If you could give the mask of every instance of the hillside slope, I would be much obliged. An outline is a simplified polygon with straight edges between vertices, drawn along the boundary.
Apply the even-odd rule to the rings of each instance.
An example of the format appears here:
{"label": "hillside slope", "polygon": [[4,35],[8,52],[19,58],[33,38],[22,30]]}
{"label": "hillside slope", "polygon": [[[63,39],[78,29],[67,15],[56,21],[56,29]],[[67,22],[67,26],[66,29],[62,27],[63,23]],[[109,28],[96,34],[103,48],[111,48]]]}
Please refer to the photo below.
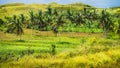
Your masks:
{"label": "hillside slope", "polygon": [[37,11],[35,10],[40,10],[45,11],[47,7],[50,7],[60,9],[68,9],[73,8],[71,9],[76,9],[80,10],[84,8],[94,8],[91,6],[79,3],[69,4],[65,5],[61,5],[56,3],[44,4],[30,4],[16,3],[10,3],[12,4],[8,4],[2,5],[0,7],[0,18],[4,18],[4,16],[11,16],[15,14],[15,15],[23,13],[25,14],[29,12],[28,11],[32,10]]}

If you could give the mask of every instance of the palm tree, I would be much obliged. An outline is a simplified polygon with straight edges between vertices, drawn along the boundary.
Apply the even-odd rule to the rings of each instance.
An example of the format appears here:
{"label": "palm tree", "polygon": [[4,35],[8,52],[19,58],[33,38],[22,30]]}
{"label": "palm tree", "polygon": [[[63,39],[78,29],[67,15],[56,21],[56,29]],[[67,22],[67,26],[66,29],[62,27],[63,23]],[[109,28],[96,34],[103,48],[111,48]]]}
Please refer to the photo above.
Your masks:
{"label": "palm tree", "polygon": [[53,11],[52,8],[48,7],[47,10],[44,15],[44,25],[46,29],[45,29],[47,32],[47,37],[48,35],[48,30],[50,29],[47,29],[52,27],[49,25],[52,25],[53,18],[52,11]]}
{"label": "palm tree", "polygon": [[12,33],[14,33],[18,36],[20,36],[20,41],[21,39],[21,35],[25,32],[23,31],[23,27],[20,17],[21,17],[21,15],[18,19],[16,15],[14,15],[13,18],[10,18],[11,22],[10,20],[8,26],[7,32],[8,31]]}
{"label": "palm tree", "polygon": [[75,20],[76,26],[78,26],[85,23],[84,19],[81,13],[80,12],[76,14]]}
{"label": "palm tree", "polygon": [[114,33],[114,22],[113,24],[114,18],[113,19],[114,16],[109,13],[105,10],[102,10],[100,18],[100,22],[99,25],[102,25],[103,30],[105,31],[105,35],[107,36],[107,33],[113,31]]}
{"label": "palm tree", "polygon": [[102,11],[103,15],[102,14],[102,19],[105,30],[108,31],[112,30],[112,26],[114,25],[113,22],[113,16],[109,13],[105,11]]}
{"label": "palm tree", "polygon": [[32,34],[33,36],[33,32],[36,21],[34,12],[33,11],[29,11],[29,15],[32,27]]}
{"label": "palm tree", "polygon": [[53,10],[53,15],[58,16],[59,15],[58,12],[60,12],[56,9]]}
{"label": "palm tree", "polygon": [[24,32],[23,31],[22,24],[18,18],[17,21],[13,27],[12,32],[13,32],[18,36],[20,36],[20,40],[21,40],[21,36]]}
{"label": "palm tree", "polygon": [[67,18],[68,19],[73,23],[74,21],[75,23],[75,19],[73,11],[69,9],[68,11],[67,9],[67,16],[66,14]]}
{"label": "palm tree", "polygon": [[38,10],[38,13],[36,13],[36,19],[39,31],[40,30],[42,30],[44,23],[43,18],[43,14],[41,10]]}
{"label": "palm tree", "polygon": [[52,15],[52,11],[53,11],[51,7],[50,6],[47,8],[47,12],[46,13],[51,16]]}
{"label": "palm tree", "polygon": [[30,20],[33,26],[35,23],[35,16],[33,11],[29,11],[29,14]]}
{"label": "palm tree", "polygon": [[59,30],[59,27],[63,27],[65,22],[64,18],[63,20],[64,16],[62,14],[60,15],[57,17],[56,16],[56,20],[53,22],[55,22],[52,27],[52,30],[55,35],[56,37],[58,32],[59,32],[58,28]]}

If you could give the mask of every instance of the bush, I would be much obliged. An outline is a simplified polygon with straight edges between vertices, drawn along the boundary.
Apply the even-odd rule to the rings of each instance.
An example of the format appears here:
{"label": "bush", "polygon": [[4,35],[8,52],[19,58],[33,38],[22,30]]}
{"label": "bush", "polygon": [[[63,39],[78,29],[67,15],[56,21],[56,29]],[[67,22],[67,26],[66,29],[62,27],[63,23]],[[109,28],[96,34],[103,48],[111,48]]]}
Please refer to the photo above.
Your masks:
{"label": "bush", "polygon": [[107,38],[110,39],[119,39],[119,35],[112,32],[108,33],[108,34]]}
{"label": "bush", "polygon": [[56,47],[53,43],[51,46],[51,54],[54,55],[56,54]]}

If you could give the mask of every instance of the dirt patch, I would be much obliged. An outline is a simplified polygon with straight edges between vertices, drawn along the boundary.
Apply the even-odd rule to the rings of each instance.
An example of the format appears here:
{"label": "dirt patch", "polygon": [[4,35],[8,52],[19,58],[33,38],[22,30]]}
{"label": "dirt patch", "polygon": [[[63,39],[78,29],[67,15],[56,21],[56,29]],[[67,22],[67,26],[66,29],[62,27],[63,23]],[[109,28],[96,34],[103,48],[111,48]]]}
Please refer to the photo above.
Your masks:
{"label": "dirt patch", "polygon": [[9,39],[9,36],[8,38],[4,32],[0,32],[0,39]]}

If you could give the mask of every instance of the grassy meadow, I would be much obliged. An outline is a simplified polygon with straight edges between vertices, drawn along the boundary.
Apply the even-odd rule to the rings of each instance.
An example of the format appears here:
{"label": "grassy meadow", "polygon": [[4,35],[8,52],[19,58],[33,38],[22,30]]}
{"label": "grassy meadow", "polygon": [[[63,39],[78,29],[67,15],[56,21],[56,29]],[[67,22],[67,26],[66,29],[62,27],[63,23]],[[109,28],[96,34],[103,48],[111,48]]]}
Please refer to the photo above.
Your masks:
{"label": "grassy meadow", "polygon": [[[1,5],[0,8],[0,68],[119,68],[120,66],[120,19],[119,21],[120,7],[104,9],[100,8],[95,8],[95,7],[79,3],[74,4],[62,5],[54,3],[48,4],[31,4],[13,3],[15,4],[11,4]],[[2,23],[2,19],[3,21],[5,23]],[[98,24],[103,23],[100,25]],[[113,16],[114,18],[111,17]],[[16,28],[11,28],[14,27]]]}
{"label": "grassy meadow", "polygon": [[[49,68],[70,68],[78,68],[76,67],[83,68],[89,68],[93,67],[98,68],[107,68],[105,67],[119,68],[120,64],[120,52],[119,54],[120,48],[120,40],[116,40],[106,39],[102,33],[93,33],[95,34],[83,33],[62,33],[57,37],[56,38],[52,32],[49,32],[50,35],[47,35],[47,32],[43,32],[37,33],[40,31],[33,31],[35,32],[33,36],[31,33],[31,30],[26,28],[25,33],[22,37],[21,36],[22,40],[17,40],[20,38],[13,34],[6,34],[2,32],[0,33],[2,37],[1,36],[0,47],[0,67],[3,68]],[[55,51],[55,55],[52,55],[52,46],[50,45],[56,45]]]}

